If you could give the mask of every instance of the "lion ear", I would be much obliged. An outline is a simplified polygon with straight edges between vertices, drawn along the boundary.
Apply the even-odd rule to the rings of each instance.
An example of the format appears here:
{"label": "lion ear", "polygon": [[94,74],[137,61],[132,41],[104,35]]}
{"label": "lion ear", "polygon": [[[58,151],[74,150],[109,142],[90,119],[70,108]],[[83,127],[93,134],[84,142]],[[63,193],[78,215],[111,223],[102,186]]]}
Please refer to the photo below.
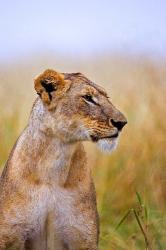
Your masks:
{"label": "lion ear", "polygon": [[56,95],[56,91],[58,95],[62,94],[62,93],[65,88],[66,82],[64,79],[64,75],[53,70],[49,69],[47,69],[35,79],[34,84],[35,89],[37,93],[40,97],[44,103],[48,105],[51,104],[52,100]]}

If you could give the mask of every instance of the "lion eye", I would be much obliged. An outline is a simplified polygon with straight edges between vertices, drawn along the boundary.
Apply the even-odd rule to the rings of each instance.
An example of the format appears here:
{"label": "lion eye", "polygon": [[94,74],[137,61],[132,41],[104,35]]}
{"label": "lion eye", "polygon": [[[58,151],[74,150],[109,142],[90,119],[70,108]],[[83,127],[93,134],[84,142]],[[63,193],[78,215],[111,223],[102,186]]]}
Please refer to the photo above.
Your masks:
{"label": "lion eye", "polygon": [[91,95],[85,95],[81,97],[85,98],[83,99],[86,101],[94,104],[97,105],[97,103],[96,103]]}

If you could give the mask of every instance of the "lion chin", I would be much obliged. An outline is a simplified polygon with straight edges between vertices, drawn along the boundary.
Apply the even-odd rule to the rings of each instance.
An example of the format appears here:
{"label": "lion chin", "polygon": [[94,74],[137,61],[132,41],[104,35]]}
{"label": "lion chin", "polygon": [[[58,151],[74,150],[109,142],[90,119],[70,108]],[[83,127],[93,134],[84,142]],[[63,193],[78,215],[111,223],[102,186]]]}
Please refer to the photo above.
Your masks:
{"label": "lion chin", "polygon": [[100,139],[97,143],[98,148],[103,152],[106,153],[112,153],[112,150],[113,152],[116,148],[118,143],[118,138],[114,138],[110,139]]}

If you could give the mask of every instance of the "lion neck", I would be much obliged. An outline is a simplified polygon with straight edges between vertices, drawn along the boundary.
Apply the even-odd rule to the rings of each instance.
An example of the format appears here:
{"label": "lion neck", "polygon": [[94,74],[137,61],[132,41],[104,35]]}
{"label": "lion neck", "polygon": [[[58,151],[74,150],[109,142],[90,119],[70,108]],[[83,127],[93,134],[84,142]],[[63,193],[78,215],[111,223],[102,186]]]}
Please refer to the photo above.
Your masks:
{"label": "lion neck", "polygon": [[20,137],[15,148],[11,161],[12,165],[11,171],[13,171],[12,176],[16,175],[18,179],[21,173],[22,179],[27,181],[33,184],[41,184],[58,185],[67,187],[76,186],[81,183],[81,180],[85,179],[88,173],[86,166],[86,155],[83,146],[81,142],[66,143],[55,135],[56,136],[52,136],[40,130],[40,120],[34,119],[34,115],[32,120],[31,116],[29,124],[24,131]]}

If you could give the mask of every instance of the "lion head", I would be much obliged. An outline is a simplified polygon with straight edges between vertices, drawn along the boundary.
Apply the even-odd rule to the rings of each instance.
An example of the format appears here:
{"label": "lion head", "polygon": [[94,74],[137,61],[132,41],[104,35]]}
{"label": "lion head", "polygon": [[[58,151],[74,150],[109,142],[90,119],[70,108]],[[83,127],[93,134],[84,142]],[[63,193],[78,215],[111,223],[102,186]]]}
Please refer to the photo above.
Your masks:
{"label": "lion head", "polygon": [[78,141],[89,141],[96,142],[103,151],[111,151],[117,143],[117,140],[122,129],[127,122],[125,117],[111,102],[105,90],[101,87],[90,80],[80,73],[60,73],[49,69],[45,71],[35,79],[35,89],[39,97],[34,106],[34,112],[32,112],[39,121],[39,128],[44,132],[50,135],[50,134],[59,138],[64,142],[71,143]]}

